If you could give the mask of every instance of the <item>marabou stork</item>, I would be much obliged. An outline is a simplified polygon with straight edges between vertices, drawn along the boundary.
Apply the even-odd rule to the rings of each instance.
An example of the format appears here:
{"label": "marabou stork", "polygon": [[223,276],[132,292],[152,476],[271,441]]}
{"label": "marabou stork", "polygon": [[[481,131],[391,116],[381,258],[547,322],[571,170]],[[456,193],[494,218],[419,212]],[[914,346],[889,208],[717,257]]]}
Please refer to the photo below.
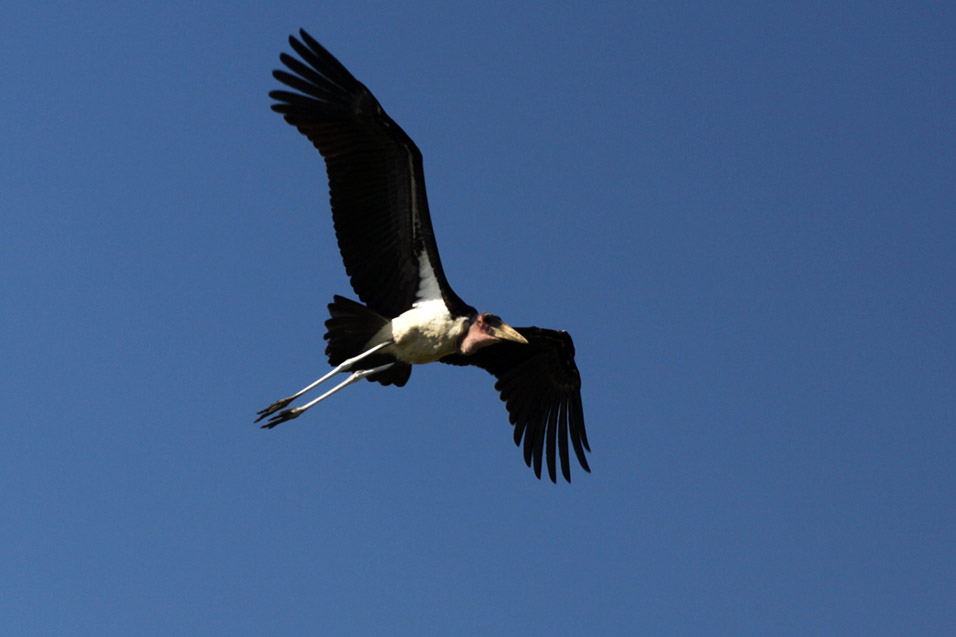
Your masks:
{"label": "marabou stork", "polygon": [[[327,356],[334,369],[300,391],[259,412],[257,422],[269,416],[265,429],[297,417],[330,395],[363,378],[386,385],[402,386],[409,380],[412,365],[434,362],[478,366],[498,378],[495,386],[506,406],[517,446],[524,439],[524,460],[540,479],[542,456],[546,455],[550,479],[556,481],[556,451],[564,478],[570,482],[569,440],[583,469],[590,472],[584,450],[589,451],[572,340],[566,332],[533,327],[513,328],[492,313],[479,313],[452,290],[443,271],[428,211],[421,153],[404,131],[387,115],[371,92],[303,29],[298,40],[292,35],[288,41],[301,60],[282,52],[279,59],[291,72],[276,69],[272,76],[295,91],[277,90],[269,93],[276,102],[270,107],[310,140],[325,160],[330,187],[331,209],[338,243],[353,290],[365,305],[336,295],[329,307],[331,318],[326,321]],[[342,371],[350,374],[345,381],[301,407],[286,408],[292,401]]]}

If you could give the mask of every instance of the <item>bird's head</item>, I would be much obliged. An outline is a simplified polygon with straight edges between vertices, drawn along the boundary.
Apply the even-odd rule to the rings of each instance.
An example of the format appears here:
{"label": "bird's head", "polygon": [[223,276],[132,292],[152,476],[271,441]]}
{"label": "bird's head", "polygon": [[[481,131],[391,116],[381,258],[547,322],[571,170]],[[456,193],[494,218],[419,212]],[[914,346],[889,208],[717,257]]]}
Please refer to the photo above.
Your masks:
{"label": "bird's head", "polygon": [[471,354],[484,347],[503,341],[510,341],[527,345],[528,340],[516,330],[502,321],[498,316],[488,313],[482,313],[477,315],[470,325],[461,343],[461,353],[466,355]]}

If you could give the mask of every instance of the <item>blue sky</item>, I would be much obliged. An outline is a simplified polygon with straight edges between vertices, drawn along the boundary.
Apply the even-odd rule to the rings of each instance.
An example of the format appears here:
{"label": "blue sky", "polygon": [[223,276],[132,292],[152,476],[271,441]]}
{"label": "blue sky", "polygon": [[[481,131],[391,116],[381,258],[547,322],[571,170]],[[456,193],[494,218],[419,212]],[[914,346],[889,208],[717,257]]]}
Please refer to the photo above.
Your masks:
{"label": "blue sky", "polygon": [[[0,630],[5,634],[778,634],[956,634],[956,116],[956,11],[951,3],[434,3],[119,3],[53,3],[7,6],[0,21],[2,249],[0,253],[0,365],[4,428],[0,428]],[[400,390],[361,383],[274,432],[253,426],[255,412],[325,372],[323,322],[333,293],[352,295],[333,238],[323,166],[311,146],[267,107],[279,54],[304,26],[364,82],[423,151],[433,219],[447,275],[462,298],[513,323],[566,329],[575,337],[594,473],[574,472],[572,485],[538,481],[524,465],[491,378],[481,371],[426,365]]]}

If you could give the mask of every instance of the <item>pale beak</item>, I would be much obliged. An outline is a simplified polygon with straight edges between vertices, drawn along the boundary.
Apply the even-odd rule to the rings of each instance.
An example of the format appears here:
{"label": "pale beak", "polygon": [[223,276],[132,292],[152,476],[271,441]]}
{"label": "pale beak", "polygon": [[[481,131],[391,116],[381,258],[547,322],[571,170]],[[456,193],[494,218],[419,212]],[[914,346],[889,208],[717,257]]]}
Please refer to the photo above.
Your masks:
{"label": "pale beak", "polygon": [[524,344],[528,343],[527,339],[516,330],[503,322],[499,327],[495,327],[491,329],[492,335],[500,339]]}

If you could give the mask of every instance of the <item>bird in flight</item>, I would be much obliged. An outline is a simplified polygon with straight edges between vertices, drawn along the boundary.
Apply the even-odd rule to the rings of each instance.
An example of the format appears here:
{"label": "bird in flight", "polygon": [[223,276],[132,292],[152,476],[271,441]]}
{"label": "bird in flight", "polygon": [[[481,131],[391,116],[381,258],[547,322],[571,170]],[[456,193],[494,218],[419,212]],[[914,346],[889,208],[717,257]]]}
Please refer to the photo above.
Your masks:
{"label": "bird in flight", "polygon": [[[333,394],[362,378],[385,385],[405,386],[413,365],[435,362],[481,367],[497,379],[495,387],[507,407],[516,445],[523,446],[524,460],[540,479],[543,456],[553,483],[559,461],[563,477],[570,483],[569,441],[583,470],[590,471],[584,451],[589,451],[572,339],[567,332],[533,327],[511,327],[493,313],[479,312],[454,293],[443,272],[427,205],[422,156],[413,141],[385,112],[371,92],[307,32],[300,30],[300,39],[290,35],[289,43],[300,59],[283,52],[279,58],[288,70],[275,70],[272,76],[291,89],[269,92],[276,102],[270,107],[312,142],[326,162],[335,235],[351,284],[361,303],[336,295],[328,306],[331,316],[326,322],[326,353],[333,369],[306,387],[258,412],[256,423],[267,417],[266,429],[295,418]],[[316,398],[296,408],[288,404],[341,372],[348,378]]]}

